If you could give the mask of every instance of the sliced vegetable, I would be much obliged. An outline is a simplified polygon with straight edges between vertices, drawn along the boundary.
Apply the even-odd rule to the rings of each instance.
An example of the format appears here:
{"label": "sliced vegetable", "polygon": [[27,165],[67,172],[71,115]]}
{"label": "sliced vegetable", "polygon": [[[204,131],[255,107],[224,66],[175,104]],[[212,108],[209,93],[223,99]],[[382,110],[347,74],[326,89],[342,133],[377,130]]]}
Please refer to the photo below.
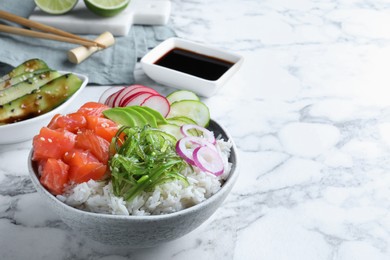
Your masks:
{"label": "sliced vegetable", "polygon": [[215,146],[202,137],[188,136],[184,136],[186,137],[180,138],[176,144],[176,149],[177,153],[191,165],[195,165],[193,158],[193,153],[194,151],[197,147],[206,146],[212,149],[216,150]]}
{"label": "sliced vegetable", "polygon": [[112,95],[115,95],[113,105],[113,107],[125,106],[123,104],[125,101],[127,99],[132,95],[142,92],[145,92],[153,94],[158,94],[158,92],[150,88],[146,87],[142,85],[133,85],[126,87]]}
{"label": "sliced vegetable", "polygon": [[39,89],[39,88],[52,80],[62,75],[56,71],[47,71],[30,78],[11,87],[4,89],[0,91],[0,105],[3,105],[32,92]]}
{"label": "sliced vegetable", "polygon": [[147,92],[139,92],[136,94],[132,95],[126,99],[122,99],[119,105],[119,106],[123,107],[128,106],[139,106],[149,97],[154,95],[154,94]]}
{"label": "sliced vegetable", "polygon": [[0,78],[0,82],[3,81],[7,80],[27,72],[33,72],[40,69],[47,69],[49,68],[46,63],[42,60],[38,59],[31,59],[24,62],[16,67],[11,71],[7,74],[1,77]]}
{"label": "sliced vegetable", "polygon": [[153,89],[151,88],[140,85],[133,85],[133,87],[132,89],[127,91],[127,92],[119,101],[119,106],[126,106],[126,103],[130,102],[136,95],[143,93],[145,94],[146,93],[157,95],[159,95],[159,93]]}
{"label": "sliced vegetable", "polygon": [[168,133],[175,137],[178,140],[183,137],[184,137],[180,130],[180,126],[173,124],[163,124],[158,126],[159,129]]}
{"label": "sliced vegetable", "polygon": [[132,116],[126,110],[122,108],[113,108],[103,112],[104,115],[108,118],[112,120],[118,124],[125,126],[136,126],[136,122]]}
{"label": "sliced vegetable", "polygon": [[194,92],[186,90],[179,90],[173,92],[166,97],[170,104],[171,104],[178,101],[187,100],[193,100],[197,101],[201,100],[199,98]]}
{"label": "sliced vegetable", "polygon": [[195,148],[199,147],[199,143],[195,142],[193,138],[188,137],[184,137],[179,140],[178,141],[176,144],[176,151],[180,157],[181,157],[188,163],[192,165],[195,165],[193,158],[193,152],[195,149]]}
{"label": "sliced vegetable", "polygon": [[51,69],[41,69],[31,72],[26,72],[22,74],[18,75],[17,75],[7,80],[3,81],[0,80],[0,90],[13,86],[19,83],[27,80],[34,77],[35,76],[44,72],[46,72],[50,70]]}
{"label": "sliced vegetable", "polygon": [[210,119],[210,115],[208,107],[203,103],[199,101],[191,100],[181,100],[183,101],[178,101],[173,103],[170,107],[170,111],[167,117],[167,118],[171,118],[181,116],[183,116],[191,118],[198,125],[205,127],[209,124]]}
{"label": "sliced vegetable", "polygon": [[163,115],[157,111],[152,108],[145,106],[143,106],[142,109],[148,112],[154,116],[156,120],[157,124],[166,124],[167,122],[167,121]]}
{"label": "sliced vegetable", "polygon": [[146,125],[150,125],[151,126],[156,127],[161,124],[166,124],[167,122],[163,116],[158,112],[148,107],[132,106],[128,107],[120,107],[112,108],[103,112],[106,117],[124,126],[137,126],[142,127]]}
{"label": "sliced vegetable", "polygon": [[212,144],[215,144],[216,142],[213,132],[212,132],[205,128],[197,125],[187,124],[180,126],[180,130],[183,136],[193,136],[194,131],[195,129],[196,135],[197,136],[199,136],[199,134],[205,139]]}
{"label": "sliced vegetable", "polygon": [[59,106],[75,93],[82,85],[82,80],[73,74],[65,74],[47,83],[39,89],[39,91],[23,96],[15,100],[0,107],[0,123],[11,123],[19,121],[43,114]]}
{"label": "sliced vegetable", "polygon": [[221,175],[223,173],[224,169],[224,165],[222,160],[220,156],[216,151],[216,150],[211,148],[207,146],[198,146],[193,152],[193,160],[196,166],[202,170],[202,171],[209,172],[217,176]]}
{"label": "sliced vegetable", "polygon": [[[214,136],[212,132],[196,125],[182,125],[181,130],[182,134],[186,136],[180,139],[176,144],[176,152],[188,163],[199,168],[200,170],[211,173],[217,176],[221,175],[224,170],[224,165],[221,157],[215,145],[216,141]],[[201,132],[201,136],[192,136],[190,131],[196,130],[197,132]]]}
{"label": "sliced vegetable", "polygon": [[169,101],[155,90],[151,88],[141,85],[131,85],[131,86],[112,89],[106,90],[100,97],[99,101],[110,107],[140,106],[150,107],[151,108],[158,111],[163,117],[167,116],[170,110],[170,106]]}
{"label": "sliced vegetable", "polygon": [[136,106],[132,106],[131,109],[133,109],[142,115],[145,119],[149,125],[155,128],[157,128],[157,120],[154,114],[153,114],[144,107]]}
{"label": "sliced vegetable", "polygon": [[178,117],[167,118],[167,121],[170,123],[175,124],[181,126],[185,124],[195,124],[197,123],[193,120],[187,117],[182,116],[178,116]]}
{"label": "sliced vegetable", "polygon": [[[124,86],[115,86],[117,87],[112,87],[107,89],[107,90],[102,93],[99,99],[99,103],[102,103],[107,105],[111,107],[113,106],[109,104],[109,98],[113,96],[116,93],[121,90],[125,88]],[[112,100],[113,102],[113,99]]]}
{"label": "sliced vegetable", "polygon": [[143,103],[141,103],[141,107],[142,106],[148,107],[157,111],[162,115],[165,117],[169,114],[170,110],[170,106],[168,100],[164,97],[160,95],[154,95],[145,99]]}

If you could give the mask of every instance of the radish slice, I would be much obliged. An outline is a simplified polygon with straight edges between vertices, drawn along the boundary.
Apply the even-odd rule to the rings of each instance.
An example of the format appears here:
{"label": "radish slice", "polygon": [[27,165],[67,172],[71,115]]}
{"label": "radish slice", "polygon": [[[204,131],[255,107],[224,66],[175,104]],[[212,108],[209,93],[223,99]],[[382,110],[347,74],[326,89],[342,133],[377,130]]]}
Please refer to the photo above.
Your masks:
{"label": "radish slice", "polygon": [[116,93],[115,93],[111,95],[106,99],[106,100],[104,104],[110,107],[113,107],[114,100],[116,96]]}
{"label": "radish slice", "polygon": [[125,95],[128,90],[127,91],[127,87],[124,88],[118,92],[116,94],[113,101],[113,107],[118,107],[121,99],[123,95]]}
{"label": "radish slice", "polygon": [[125,106],[123,104],[126,98],[127,99],[131,94],[135,94],[142,91],[144,92],[148,92],[154,94],[158,93],[158,92],[151,88],[141,85],[130,85],[121,90],[118,94],[114,101],[114,106],[116,107]]}
{"label": "radish slice", "polygon": [[117,87],[113,87],[109,88],[102,93],[99,99],[99,103],[101,103],[106,104],[106,100],[113,94],[123,89],[125,87],[123,86],[115,86]]}
{"label": "radish slice", "polygon": [[141,85],[137,85],[137,87],[134,87],[133,91],[140,91],[149,92],[155,94],[159,94],[155,89],[145,86]]}
{"label": "radish slice", "polygon": [[209,142],[213,144],[217,143],[213,133],[214,132],[212,132],[205,128],[198,125],[190,124],[186,124],[182,126],[181,126],[180,130],[183,135],[186,136],[192,136],[191,133],[188,132],[191,130],[196,130],[201,132],[202,133],[202,137],[206,139]]}
{"label": "radish slice", "polygon": [[125,87],[121,90],[120,91],[116,97],[114,101],[114,106],[117,107],[118,107],[124,95],[126,95],[126,94],[134,89],[138,88],[143,85],[130,85]]}
{"label": "radish slice", "polygon": [[117,98],[117,97],[122,90],[119,90],[119,91],[112,94],[108,97],[105,103],[107,105],[111,107],[115,107],[115,101]]}
{"label": "radish slice", "polygon": [[209,172],[217,176],[221,175],[224,171],[224,167],[223,162],[219,154],[214,150],[206,146],[201,146],[196,148],[193,152],[193,160],[196,166],[203,171]]}
{"label": "radish slice", "polygon": [[151,96],[155,95],[154,94],[141,92],[135,95],[131,98],[127,100],[122,104],[120,105],[123,106],[141,106],[141,105],[145,100]]}
{"label": "radish slice", "polygon": [[159,95],[159,93],[153,89],[140,85],[136,85],[139,87],[136,87],[128,91],[122,96],[120,101],[119,102],[119,106],[124,106],[126,105],[122,105],[126,103],[128,99],[132,98],[133,96],[138,94],[139,93],[148,93],[152,94]]}
{"label": "radish slice", "polygon": [[141,91],[139,92],[135,92],[134,95],[132,91],[130,94],[131,95],[127,95],[123,97],[119,105],[121,107],[129,106],[127,104],[133,100],[134,99],[142,95],[142,94],[146,94],[144,98],[144,99],[141,100],[141,103],[148,97],[155,94],[148,92]]}
{"label": "radish slice", "polygon": [[168,100],[164,97],[160,95],[152,95],[144,100],[144,101],[141,105],[141,106],[145,106],[153,109],[157,111],[162,115],[165,117],[169,114],[170,109],[170,105]]}

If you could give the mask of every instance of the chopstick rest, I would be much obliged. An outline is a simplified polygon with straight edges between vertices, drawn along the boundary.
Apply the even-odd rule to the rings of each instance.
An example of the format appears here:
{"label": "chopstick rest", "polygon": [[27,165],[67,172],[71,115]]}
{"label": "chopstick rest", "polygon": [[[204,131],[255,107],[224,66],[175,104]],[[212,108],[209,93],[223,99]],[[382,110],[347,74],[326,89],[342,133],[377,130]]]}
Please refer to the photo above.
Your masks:
{"label": "chopstick rest", "polygon": [[[78,64],[82,62],[94,53],[98,51],[104,49],[99,47],[93,47],[81,46],[76,48],[72,49],[68,52],[68,60],[73,63]],[[108,47],[114,44],[115,43],[115,39],[113,35],[109,32],[105,32],[98,37],[93,41],[99,43]]]}

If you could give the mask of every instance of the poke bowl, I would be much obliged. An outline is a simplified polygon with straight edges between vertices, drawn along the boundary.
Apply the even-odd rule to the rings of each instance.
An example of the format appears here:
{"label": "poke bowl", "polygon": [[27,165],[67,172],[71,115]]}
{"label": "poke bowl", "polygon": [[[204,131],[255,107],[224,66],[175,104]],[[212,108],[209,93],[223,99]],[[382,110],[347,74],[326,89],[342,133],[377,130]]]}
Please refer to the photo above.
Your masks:
{"label": "poke bowl", "polygon": [[[69,202],[68,198],[74,199],[75,188],[72,188],[70,195],[56,194],[42,182],[42,175],[40,169],[41,165],[34,158],[34,146],[31,151],[28,160],[28,165],[30,177],[35,188],[41,196],[61,219],[66,224],[72,229],[85,235],[94,241],[115,246],[124,246],[135,249],[153,247],[166,242],[180,238],[198,227],[214,214],[229,194],[237,179],[239,164],[237,156],[237,149],[230,135],[223,126],[210,118],[207,126],[208,130],[214,134],[217,140],[215,145],[229,143],[229,150],[224,159],[224,165],[229,165],[218,180],[215,174],[205,174],[218,181],[218,188],[196,203],[187,203],[185,207],[180,206],[176,209],[170,207],[153,211],[145,206],[140,206],[130,214],[132,207],[138,203],[133,200],[132,204],[120,204],[126,214],[120,209],[110,207],[111,212],[106,211],[104,206],[92,207],[96,200],[87,201],[82,205],[76,206]],[[187,184],[179,187],[191,188],[192,183],[202,182],[201,177],[194,181],[191,175],[184,175],[190,182],[189,187]],[[89,189],[84,185],[90,185],[91,181],[74,186],[77,188],[82,186],[83,190]],[[111,179],[109,183],[100,194],[106,194],[106,188],[114,186]],[[107,197],[104,203],[112,203],[117,197]],[[113,179],[115,166],[110,165],[111,177]],[[148,191],[141,194],[155,194],[157,187],[154,191]],[[196,170],[191,170],[193,174],[201,174]],[[162,187],[172,184],[163,182]],[[116,144],[118,139],[110,143]],[[188,168],[194,169],[198,167],[192,166]],[[149,200],[142,202],[148,204]],[[122,135],[117,133],[118,138]],[[55,142],[50,139],[50,143]],[[90,203],[86,207],[85,203]],[[164,198],[168,200],[169,196]],[[203,185],[200,190],[204,189]],[[174,180],[179,182],[182,180]]]}
{"label": "poke bowl", "polygon": [[[64,71],[56,71],[47,67],[31,72],[32,68],[23,74],[8,78],[4,77],[0,79],[0,99],[4,99],[13,96],[18,98],[7,101],[7,103],[0,103],[0,144],[9,144],[16,143],[28,140],[32,138],[42,125],[47,124],[54,115],[65,110],[82,91],[88,82],[88,77],[80,74]],[[43,107],[38,105],[42,101],[52,105],[41,110],[35,110],[36,107]],[[34,59],[25,62],[22,65],[27,63],[34,64],[38,63],[46,65],[43,61]],[[53,93],[57,93],[62,96],[59,102],[55,101],[56,97]],[[41,79],[42,82],[38,89],[31,90],[30,87],[39,84]],[[20,112],[24,110],[24,116],[14,116]],[[40,95],[39,90],[42,93],[48,93],[52,90],[52,94],[44,95]],[[24,95],[17,96],[16,92],[22,92]],[[69,83],[72,82],[73,86],[69,87],[65,82]],[[65,76],[68,80],[62,80]],[[10,90],[16,90],[13,94]],[[9,87],[4,87],[7,83]],[[42,89],[48,87],[45,91]],[[30,78],[25,74],[29,74]]]}

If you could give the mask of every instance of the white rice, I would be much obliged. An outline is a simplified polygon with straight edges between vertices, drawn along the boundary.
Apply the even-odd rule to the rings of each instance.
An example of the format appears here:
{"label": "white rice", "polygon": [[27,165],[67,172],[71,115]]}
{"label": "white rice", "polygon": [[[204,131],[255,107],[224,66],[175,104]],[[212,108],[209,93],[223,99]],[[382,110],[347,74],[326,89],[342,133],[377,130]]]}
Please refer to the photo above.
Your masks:
{"label": "white rice", "polygon": [[65,193],[56,197],[69,205],[86,211],[119,215],[154,215],[172,213],[197,204],[205,200],[213,195],[220,189],[223,182],[229,176],[231,165],[228,161],[232,144],[221,140],[217,140],[217,148],[224,163],[224,173],[218,176],[205,172],[200,171],[197,167],[193,167],[193,172],[189,166],[182,174],[187,177],[189,184],[187,188],[182,181],[177,180],[157,186],[153,191],[147,192],[143,192],[137,196],[130,202],[127,202],[121,197],[114,196],[111,181],[95,181],[91,180],[77,185],[69,186]]}

